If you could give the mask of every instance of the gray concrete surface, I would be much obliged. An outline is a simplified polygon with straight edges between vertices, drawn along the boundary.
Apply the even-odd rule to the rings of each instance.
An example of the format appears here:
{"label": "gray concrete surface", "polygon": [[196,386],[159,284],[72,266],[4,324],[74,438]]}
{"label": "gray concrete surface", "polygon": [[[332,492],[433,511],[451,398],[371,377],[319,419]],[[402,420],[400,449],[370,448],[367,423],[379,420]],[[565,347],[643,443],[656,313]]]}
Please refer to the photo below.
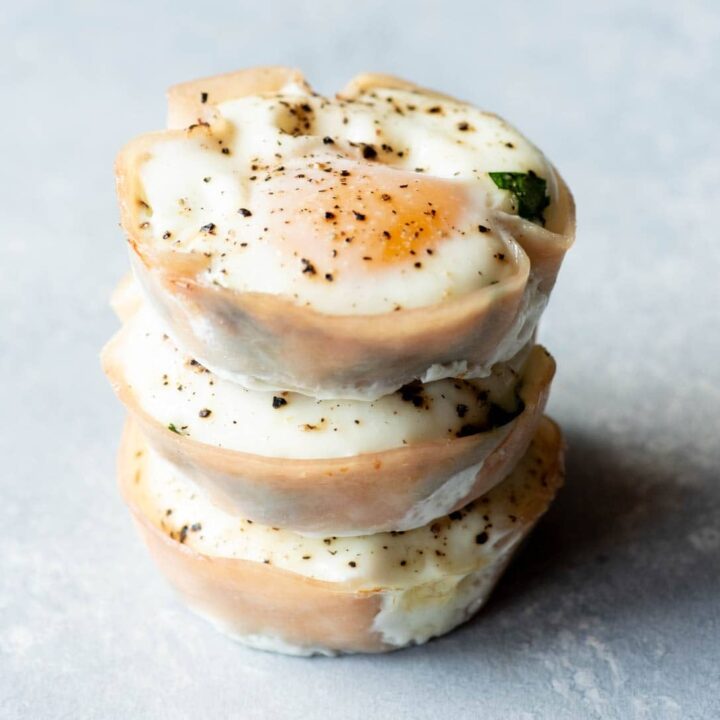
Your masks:
{"label": "gray concrete surface", "polygon": [[[4,2],[0,19],[2,111],[0,115],[0,175],[3,224],[0,251],[0,718],[330,718],[637,719],[720,718],[720,142],[720,7],[717,2],[410,2],[83,2]],[[123,141],[164,121],[163,90],[171,82],[249,65],[276,62],[301,65],[320,90],[331,91],[359,69],[387,70],[475,101],[515,122],[555,160],[577,195],[580,230],[543,323],[542,336],[560,365],[550,410],[566,429],[570,448],[567,486],[481,617],[441,641],[390,656],[306,661],[253,652],[220,637],[182,609],[150,564],[116,492],[113,459],[123,415],[100,371],[96,353],[117,325],[106,298],[127,264],[113,190],[112,158]]]}

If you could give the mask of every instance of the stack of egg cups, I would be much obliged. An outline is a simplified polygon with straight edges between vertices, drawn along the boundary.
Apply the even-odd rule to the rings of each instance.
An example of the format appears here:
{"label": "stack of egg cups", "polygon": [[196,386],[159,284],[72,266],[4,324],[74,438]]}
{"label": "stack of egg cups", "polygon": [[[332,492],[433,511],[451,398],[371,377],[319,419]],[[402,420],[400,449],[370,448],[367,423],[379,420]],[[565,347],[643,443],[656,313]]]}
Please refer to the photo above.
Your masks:
{"label": "stack of egg cups", "polygon": [[[555,368],[551,355],[534,341],[537,324],[574,233],[574,204],[558,172],[522,136],[494,116],[388,76],[362,75],[332,102],[311,92],[299,72],[282,68],[263,68],[182,84],[169,92],[169,130],[137,138],[122,151],[117,165],[122,224],[130,242],[133,273],[116,290],[112,303],[124,326],[103,350],[103,368],[129,414],[119,454],[121,491],[157,564],[192,609],[247,645],[294,654],[380,652],[427,641],[467,620],[482,606],[515,550],[549,505],[562,481],[563,442],[558,427],[543,414]],[[222,178],[222,162],[238,164],[244,141],[259,146],[268,139],[253,123],[233,121],[233,103],[253,102],[255,107],[298,107],[313,118],[301,132],[278,123],[278,138],[306,143],[275,162],[309,166],[295,178],[313,174],[307,147],[332,148],[341,179],[378,168],[376,195],[391,181],[422,195],[423,174],[380,160],[374,144],[323,131],[322,113],[338,110],[352,118],[356,105],[374,113],[380,100],[403,109],[402,117],[424,128],[428,116],[466,132],[489,123],[510,135],[506,147],[526,143],[547,186],[546,206],[537,218],[522,217],[522,197],[503,190],[505,205],[485,203],[475,225],[505,263],[497,279],[422,306],[340,313],[282,292],[270,292],[212,277],[213,245],[223,247],[222,203],[231,190],[190,202],[185,177],[195,171],[206,187]],[[191,214],[206,245],[175,241],[162,206],[165,188],[181,196],[179,215]],[[241,218],[271,226],[274,211],[298,217],[289,198],[266,207],[256,200],[234,210]],[[301,257],[301,282],[338,281],[314,258]],[[353,188],[363,213],[354,208],[354,221],[372,220],[373,202]],[[520,177],[520,170],[507,164],[486,170]],[[212,153],[212,171],[202,172],[203,153]],[[393,213],[411,212],[398,200]],[[336,204],[323,220],[344,210]],[[368,282],[363,294],[379,292]]]}

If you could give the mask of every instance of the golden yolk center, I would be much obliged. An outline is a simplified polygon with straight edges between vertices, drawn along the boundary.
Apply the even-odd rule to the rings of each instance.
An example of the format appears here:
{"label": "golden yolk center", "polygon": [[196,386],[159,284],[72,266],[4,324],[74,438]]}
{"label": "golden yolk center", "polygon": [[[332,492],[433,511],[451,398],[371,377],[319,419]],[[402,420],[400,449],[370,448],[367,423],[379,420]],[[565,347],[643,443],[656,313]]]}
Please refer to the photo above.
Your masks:
{"label": "golden yolk center", "polygon": [[328,251],[334,258],[342,253],[346,267],[351,256],[355,259],[349,264],[375,262],[384,264],[413,261],[432,253],[444,238],[462,231],[458,224],[468,204],[466,192],[459,183],[394,169],[383,165],[345,161],[341,163],[320,163],[310,171],[286,172],[283,177],[273,178],[266,190],[270,206],[272,241],[280,239],[285,249],[307,256]]}

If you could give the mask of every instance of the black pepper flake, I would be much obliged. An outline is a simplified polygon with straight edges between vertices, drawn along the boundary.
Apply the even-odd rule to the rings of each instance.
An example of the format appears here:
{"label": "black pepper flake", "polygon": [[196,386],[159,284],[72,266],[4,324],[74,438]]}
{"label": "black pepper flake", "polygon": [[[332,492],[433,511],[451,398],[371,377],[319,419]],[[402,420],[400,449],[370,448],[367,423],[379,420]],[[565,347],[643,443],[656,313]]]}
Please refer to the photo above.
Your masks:
{"label": "black pepper flake", "polygon": [[208,93],[206,92],[202,92],[201,95],[201,103],[204,104],[207,102],[208,98]]}
{"label": "black pepper flake", "polygon": [[368,159],[375,159],[377,156],[377,152],[373,145],[365,145],[362,152],[363,158]]}
{"label": "black pepper flake", "polygon": [[242,215],[244,217],[248,217],[252,216],[252,213],[249,209],[245,208],[239,208],[238,213]]}
{"label": "black pepper flake", "polygon": [[490,228],[487,227],[483,225],[478,225],[478,231],[481,233],[486,233],[490,231]]}
{"label": "black pepper flake", "polygon": [[222,154],[229,155],[230,153],[230,149],[226,147],[225,147],[221,149]]}
{"label": "black pepper flake", "polygon": [[516,401],[516,407],[512,410],[508,410],[497,404],[493,403],[491,405],[488,412],[488,421],[492,427],[499,427],[506,424],[519,415],[523,411],[525,406],[523,401],[518,398]]}
{"label": "black pepper flake", "polygon": [[172,234],[170,231],[166,231],[163,235],[163,239],[168,239],[170,238]]}
{"label": "black pepper flake", "polygon": [[362,213],[353,210],[353,213],[357,221],[363,221],[366,219],[366,215]]}
{"label": "black pepper flake", "polygon": [[415,380],[401,387],[398,391],[403,401],[412,403],[417,408],[422,407],[425,403],[425,399],[423,394],[424,390],[423,384],[419,380]]}
{"label": "black pepper flake", "polygon": [[342,178],[343,177],[348,177],[350,176],[350,172],[347,170],[342,170],[340,174]]}
{"label": "black pepper flake", "polygon": [[211,233],[209,234],[214,234],[215,228],[216,230],[216,226],[214,223],[210,222],[200,228],[201,231]]}
{"label": "black pepper flake", "polygon": [[477,535],[476,534],[475,540],[476,544],[477,544],[481,545],[486,543],[489,538],[488,533],[483,531]]}
{"label": "black pepper flake", "polygon": [[456,438],[461,438],[466,437],[480,433],[487,429],[485,425],[477,423],[467,423],[460,428],[455,434]]}
{"label": "black pepper flake", "polygon": [[349,561],[348,564],[350,567],[355,568],[357,564],[355,561]]}
{"label": "black pepper flake", "polygon": [[459,418],[464,418],[468,411],[468,406],[464,404],[461,403],[456,405],[456,412]]}
{"label": "black pepper flake", "polygon": [[335,218],[336,217],[335,213],[334,213],[330,211],[326,211],[324,214],[325,219],[331,220]]}
{"label": "black pepper flake", "polygon": [[454,511],[448,515],[449,519],[453,521],[457,521],[462,519],[463,515],[461,511]]}
{"label": "black pepper flake", "polygon": [[405,566],[407,565],[407,561],[405,560],[401,560],[399,564],[404,567]]}
{"label": "black pepper flake", "polygon": [[463,122],[459,122],[457,126],[458,130],[463,131],[467,131],[471,128],[470,127],[469,123],[465,121],[461,121]]}
{"label": "black pepper flake", "polygon": [[206,418],[210,416],[212,411],[208,408],[204,408],[199,411],[199,417],[204,418]]}
{"label": "black pepper flake", "polygon": [[391,200],[391,196],[388,193],[384,193],[381,195],[381,199],[386,202]]}
{"label": "black pepper flake", "polygon": [[334,139],[329,136],[325,136],[323,139],[323,143],[327,145],[331,145],[334,144]]}
{"label": "black pepper flake", "polygon": [[325,275],[324,276],[327,281],[332,282],[334,279],[333,275],[330,273],[325,273]]}
{"label": "black pepper flake", "polygon": [[302,273],[304,274],[306,273],[312,275],[316,275],[316,270],[314,266],[311,261],[305,258],[301,258],[301,260],[303,267]]}
{"label": "black pepper flake", "polygon": [[284,406],[288,404],[287,400],[285,398],[278,396],[273,396],[272,405],[273,409],[277,409]]}
{"label": "black pepper flake", "polygon": [[184,543],[186,539],[188,530],[188,526],[184,525],[180,530],[178,539],[180,543]]}

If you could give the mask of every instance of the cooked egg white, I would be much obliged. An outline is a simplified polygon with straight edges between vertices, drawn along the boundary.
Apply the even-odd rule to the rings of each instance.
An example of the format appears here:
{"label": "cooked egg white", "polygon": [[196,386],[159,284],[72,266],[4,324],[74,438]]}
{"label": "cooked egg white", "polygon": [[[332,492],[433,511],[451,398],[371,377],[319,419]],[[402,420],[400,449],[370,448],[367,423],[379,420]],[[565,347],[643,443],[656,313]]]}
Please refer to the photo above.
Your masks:
{"label": "cooked egg white", "polygon": [[323,98],[296,86],[279,94],[247,97],[220,104],[221,129],[211,136],[199,125],[181,138],[156,143],[139,170],[143,197],[147,205],[146,221],[154,242],[180,252],[201,254],[207,261],[202,280],[239,291],[271,293],[328,314],[373,314],[431,305],[501,281],[513,271],[517,246],[494,226],[497,211],[518,213],[515,195],[498,187],[487,173],[496,171],[533,172],[547,181],[550,199],[557,194],[554,173],[540,151],[500,118],[462,103],[412,91],[376,89],[355,100]]}
{"label": "cooked egg white", "polygon": [[212,505],[200,489],[177,468],[147,448],[139,452],[147,454],[138,463],[133,493],[147,518],[176,540],[205,555],[240,559],[262,563],[323,581],[348,583],[353,590],[415,590],[414,594],[394,599],[406,612],[422,606],[427,599],[445,596],[468,575],[490,567],[510,550],[549,502],[556,488],[546,480],[545,463],[549,461],[534,442],[512,474],[487,494],[464,508],[414,530],[350,537],[305,537],[284,529],[265,526],[228,514]]}
{"label": "cooked egg white", "polygon": [[211,445],[271,457],[304,458],[348,457],[428,441],[455,437],[492,428],[492,417],[498,406],[511,413],[516,407],[516,386],[527,352],[523,351],[509,363],[498,365],[487,378],[472,381],[447,379],[424,384],[414,383],[375,401],[345,400],[320,400],[294,393],[251,390],[217,376],[179,350],[150,309],[141,309],[123,328],[117,351],[125,379],[145,412],[172,431]]}

